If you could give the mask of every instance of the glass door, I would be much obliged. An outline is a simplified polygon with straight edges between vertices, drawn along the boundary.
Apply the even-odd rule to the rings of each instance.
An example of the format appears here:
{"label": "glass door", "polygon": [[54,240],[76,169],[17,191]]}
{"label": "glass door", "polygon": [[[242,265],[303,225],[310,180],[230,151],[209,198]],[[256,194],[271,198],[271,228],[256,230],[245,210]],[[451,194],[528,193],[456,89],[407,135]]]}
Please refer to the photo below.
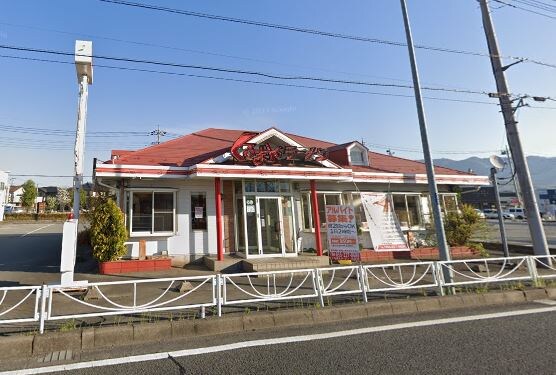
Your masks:
{"label": "glass door", "polygon": [[269,198],[258,197],[257,200],[259,211],[258,220],[259,242],[259,255],[278,255],[283,253],[282,227],[280,198],[276,197]]}

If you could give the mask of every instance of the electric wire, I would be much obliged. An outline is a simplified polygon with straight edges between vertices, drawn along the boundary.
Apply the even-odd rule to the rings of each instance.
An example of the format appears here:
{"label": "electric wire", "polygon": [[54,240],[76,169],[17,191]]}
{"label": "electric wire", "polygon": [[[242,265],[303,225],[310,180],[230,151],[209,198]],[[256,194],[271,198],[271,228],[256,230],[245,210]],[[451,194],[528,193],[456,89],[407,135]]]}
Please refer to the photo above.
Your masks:
{"label": "electric wire", "polygon": [[[304,33],[321,36],[351,40],[355,41],[379,44],[402,47],[407,47],[407,44],[403,42],[352,35],[294,26],[230,17],[192,11],[181,9],[165,7],[151,4],[142,3],[120,0],[97,0],[101,2],[151,10],[176,14],[212,20],[229,22],[234,23],[281,30]],[[482,52],[431,46],[416,44],[413,48],[432,51],[485,57],[491,57],[491,54]],[[535,64],[553,68],[556,68],[556,64],[548,63],[538,60],[513,56],[499,56],[502,58],[526,61]]]}
{"label": "electric wire", "polygon": [[[297,81],[295,80],[354,85],[391,88],[413,89],[413,85],[404,85],[400,84],[347,80],[334,78],[330,78],[307,76],[289,76],[263,72],[207,66],[150,60],[120,57],[97,55],[90,56],[95,59],[152,65],[179,68],[210,71],[222,73],[228,73],[262,77],[276,80]],[[74,53],[43,49],[23,47],[7,45],[0,45],[0,49],[4,49],[28,52],[66,56],[79,56]],[[484,90],[470,90],[454,88],[447,88],[424,86],[422,90],[449,92],[469,94],[488,95],[488,92]]]}
{"label": "electric wire", "polygon": [[[548,18],[556,20],[556,17],[540,12],[530,9],[525,8],[521,6],[520,6],[500,0],[492,0],[492,1],[520,10],[538,15]],[[99,0],[102,1],[106,1],[104,0]]]}

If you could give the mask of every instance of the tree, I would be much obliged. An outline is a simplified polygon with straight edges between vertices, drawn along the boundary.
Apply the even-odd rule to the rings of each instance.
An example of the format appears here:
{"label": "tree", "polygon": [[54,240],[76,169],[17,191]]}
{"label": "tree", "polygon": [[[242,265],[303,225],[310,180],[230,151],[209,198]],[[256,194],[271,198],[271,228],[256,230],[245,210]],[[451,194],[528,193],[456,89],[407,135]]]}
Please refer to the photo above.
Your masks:
{"label": "tree", "polygon": [[[87,192],[82,188],[80,190],[80,211],[83,209],[89,209],[89,205]],[[74,189],[72,188],[73,189],[68,189],[68,193],[70,198],[70,203],[69,203],[73,208],[74,200]]]}
{"label": "tree", "polygon": [[49,211],[56,211],[58,207],[58,203],[57,198],[52,196],[48,196],[47,198],[46,196],[46,209]]}
{"label": "tree", "polygon": [[37,196],[37,187],[34,181],[28,179],[23,185],[23,193],[21,197],[22,206],[28,211],[34,208]]}
{"label": "tree", "polygon": [[126,248],[124,244],[128,237],[127,232],[125,227],[124,216],[119,208],[113,200],[109,198],[104,202],[95,205],[91,213],[90,222],[90,235],[93,257],[101,262],[117,260],[126,254]]}
{"label": "tree", "polygon": [[58,188],[57,196],[56,197],[60,210],[65,211],[66,207],[67,206],[68,206],[71,200],[71,198],[68,189],[64,188]]}

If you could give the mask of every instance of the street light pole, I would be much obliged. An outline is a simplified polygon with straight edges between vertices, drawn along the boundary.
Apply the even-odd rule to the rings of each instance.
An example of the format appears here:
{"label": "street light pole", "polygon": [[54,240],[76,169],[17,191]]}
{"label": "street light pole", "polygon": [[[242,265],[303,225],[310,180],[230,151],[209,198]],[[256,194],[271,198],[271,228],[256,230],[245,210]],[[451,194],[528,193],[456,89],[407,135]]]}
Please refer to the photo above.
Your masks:
{"label": "street light pole", "polygon": [[493,185],[493,191],[494,189],[496,207],[498,214],[499,227],[501,236],[501,240],[503,248],[504,257],[509,257],[509,252],[506,233],[505,224],[503,215],[501,207],[499,192],[498,188],[497,175],[496,177],[497,169],[493,166],[490,171],[491,173],[491,181]]}
{"label": "street light pole", "polygon": [[74,155],[74,165],[75,169],[74,184],[74,192],[73,219],[68,220],[64,223],[63,230],[60,269],[62,286],[72,287],[80,283],[86,285],[86,281],[78,282],[74,281],[74,274],[77,246],[77,239],[80,205],[80,191],[82,187],[86,117],[87,113],[88,85],[92,83],[93,79],[92,58],[92,42],[77,40],[75,47],[75,63],[79,87],[79,99],[77,125]]}
{"label": "street light pole", "polygon": [[[435,178],[435,172],[428,139],[426,121],[416,60],[408,14],[405,0],[400,0],[403,16],[413,79],[413,83],[419,122],[422,145],[426,168],[429,192],[431,199],[433,215],[439,252],[440,260],[445,261],[450,261],[451,257],[446,238],[442,217],[437,186]],[[450,269],[443,267],[444,282],[448,283],[452,281],[453,276]]]}
{"label": "street light pole", "polygon": [[76,41],[75,52],[75,62],[79,86],[79,100],[77,124],[76,136],[74,152],[74,167],[75,171],[74,182],[74,192],[73,215],[74,219],[79,219],[80,203],[80,193],[83,181],[83,166],[86,120],[87,113],[88,85],[92,83],[93,79],[92,58],[92,42],[88,41]]}
{"label": "street light pole", "polygon": [[497,92],[503,116],[510,150],[523,199],[524,206],[527,213],[527,219],[533,244],[533,248],[535,255],[544,256],[549,256],[548,246],[534,191],[527,161],[522,146],[509,92],[504,73],[507,67],[503,67],[487,0],[480,0],[480,6],[482,14],[482,19],[490,55],[491,63],[497,86]]}

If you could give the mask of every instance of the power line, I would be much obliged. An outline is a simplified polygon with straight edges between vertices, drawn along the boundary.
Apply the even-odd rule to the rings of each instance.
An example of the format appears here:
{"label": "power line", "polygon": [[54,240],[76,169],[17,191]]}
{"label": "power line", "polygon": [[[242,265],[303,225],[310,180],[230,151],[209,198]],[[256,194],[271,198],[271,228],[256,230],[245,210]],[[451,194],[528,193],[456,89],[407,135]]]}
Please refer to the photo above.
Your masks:
{"label": "power line", "polygon": [[[499,0],[491,0],[498,3],[520,10],[538,15],[548,18],[552,19],[556,19],[556,17],[540,12],[522,7],[514,4],[509,3],[505,1]],[[106,1],[104,0],[99,0],[102,1]]]}
{"label": "power line", "polygon": [[[278,80],[294,81],[298,80],[341,84],[356,85],[378,87],[412,89],[413,85],[407,85],[388,83],[358,81],[330,78],[307,76],[289,76],[263,72],[207,66],[150,60],[98,55],[92,55],[92,58],[112,61],[136,63],[169,67],[202,70],[224,73],[228,73],[261,77]],[[52,50],[33,48],[4,45],[0,45],[1,49],[15,50],[19,51],[48,54],[67,56],[75,56],[74,53]],[[459,89],[455,88],[423,87],[422,90],[484,95],[488,95],[487,91]]]}
{"label": "power line", "polygon": [[[121,0],[98,0],[102,2],[126,6],[182,15],[212,20],[228,22],[281,30],[296,32],[328,37],[379,44],[402,47],[407,47],[407,44],[403,42],[352,35],[294,26],[230,17],[198,12],[155,5]],[[415,45],[414,48],[432,51],[486,57],[490,57],[489,53],[423,45]],[[532,59],[509,56],[499,56],[503,58],[526,61],[531,63],[548,67],[556,68],[556,64],[548,63]],[[494,0],[500,2],[499,0]]]}
{"label": "power line", "polygon": [[[373,95],[391,97],[396,97],[413,98],[413,95],[381,92],[377,92],[357,90],[337,88],[317,86],[279,83],[275,82],[261,81],[241,79],[217,76],[213,76],[193,74],[166,71],[126,67],[95,64],[95,68],[101,68],[148,73],[177,76],[206,79],[255,84],[288,87],[327,91],[351,93]],[[476,104],[487,105],[498,105],[497,103],[484,101],[426,96],[422,97],[429,100]],[[25,57],[20,56],[0,55],[0,58],[6,58],[41,62],[74,65],[73,62]],[[543,109],[556,109],[556,107],[528,106],[528,108]],[[177,134],[171,133],[166,133],[170,136],[174,136]],[[141,136],[147,134],[139,132]]]}
{"label": "power line", "polygon": [[[383,96],[392,97],[398,97],[413,98],[413,95],[392,93],[357,90],[318,86],[305,85],[263,81],[252,80],[215,76],[184,73],[156,70],[105,65],[95,64],[95,68],[101,68],[149,73],[196,78],[227,81],[233,82],[265,85],[300,88],[327,91],[352,93]],[[498,105],[493,102],[436,97],[428,96],[423,97],[430,100],[454,102],[468,103],[488,105]],[[8,58],[41,62],[64,64],[73,65],[73,62],[45,59],[31,58],[18,56],[0,55],[0,58]]]}

